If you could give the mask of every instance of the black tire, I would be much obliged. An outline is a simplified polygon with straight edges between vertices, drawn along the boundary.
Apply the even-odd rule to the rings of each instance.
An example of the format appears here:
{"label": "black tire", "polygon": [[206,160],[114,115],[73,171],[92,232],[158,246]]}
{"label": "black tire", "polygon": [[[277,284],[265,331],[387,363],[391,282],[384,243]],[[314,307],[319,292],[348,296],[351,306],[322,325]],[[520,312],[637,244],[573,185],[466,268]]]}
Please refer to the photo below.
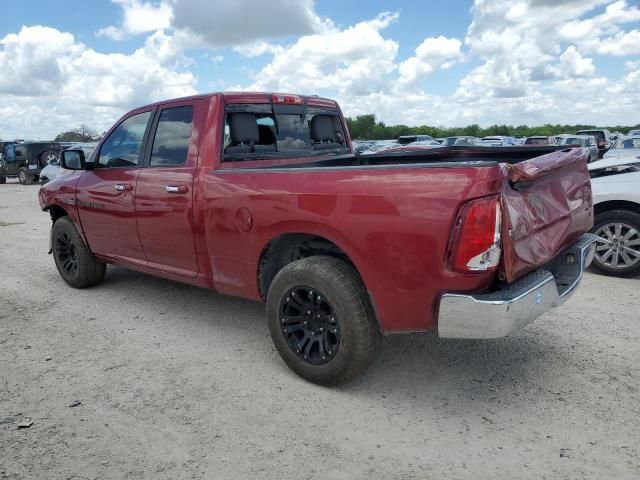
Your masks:
{"label": "black tire", "polygon": [[[270,286],[267,298],[267,310],[269,331],[276,348],[287,365],[301,377],[313,383],[330,386],[348,382],[366,369],[373,360],[380,345],[382,337],[366,291],[358,274],[352,266],[337,258],[326,256],[315,256],[299,260],[289,264],[279,271]],[[321,364],[312,364],[303,353],[290,346],[291,336],[286,338],[283,308],[289,308],[288,299],[297,288],[314,290],[335,312],[335,317],[330,318],[339,325],[339,341],[331,359]]]}
{"label": "black tire", "polygon": [[18,178],[19,182],[23,185],[29,185],[33,184],[33,178],[31,174],[29,172],[27,168],[23,167],[19,169],[18,174]]}
{"label": "black tire", "polygon": [[49,179],[47,178],[48,177],[40,176],[40,185],[44,185],[49,182]]}
{"label": "black tire", "polygon": [[2,173],[0,173],[0,184],[6,184],[7,178],[6,174]]}
{"label": "black tire", "polygon": [[[606,275],[620,277],[627,277],[637,275],[640,271],[640,257],[630,252],[631,250],[640,252],[640,245],[636,244],[640,239],[640,214],[627,210],[610,210],[596,216],[592,231],[602,239],[596,242],[596,254],[591,266],[594,271]],[[615,268],[613,257],[605,258],[609,250],[617,251],[620,252],[618,259],[621,263]],[[616,240],[606,237],[605,230],[615,235],[615,225],[621,225],[620,237]],[[624,240],[626,233],[632,234],[631,238]],[[635,259],[634,263],[627,263],[626,259]],[[622,255],[622,251],[627,255],[625,259]],[[635,229],[635,235],[630,229]]]}
{"label": "black tire", "polygon": [[67,284],[75,288],[86,288],[97,284],[103,279],[106,269],[106,264],[97,260],[89,250],[69,217],[65,216],[58,219],[54,224],[51,231],[52,243],[52,253],[58,271]]}

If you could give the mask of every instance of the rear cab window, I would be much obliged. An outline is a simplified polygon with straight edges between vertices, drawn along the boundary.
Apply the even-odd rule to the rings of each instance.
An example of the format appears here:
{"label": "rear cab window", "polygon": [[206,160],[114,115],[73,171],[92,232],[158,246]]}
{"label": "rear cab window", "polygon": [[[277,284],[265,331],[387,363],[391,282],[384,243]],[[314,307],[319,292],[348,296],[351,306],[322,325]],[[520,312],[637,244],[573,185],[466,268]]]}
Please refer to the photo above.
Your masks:
{"label": "rear cab window", "polygon": [[320,155],[337,155],[349,153],[346,137],[339,112],[336,108],[302,105],[248,104],[230,104],[226,106],[225,113],[223,156],[223,162],[251,160],[304,157]]}

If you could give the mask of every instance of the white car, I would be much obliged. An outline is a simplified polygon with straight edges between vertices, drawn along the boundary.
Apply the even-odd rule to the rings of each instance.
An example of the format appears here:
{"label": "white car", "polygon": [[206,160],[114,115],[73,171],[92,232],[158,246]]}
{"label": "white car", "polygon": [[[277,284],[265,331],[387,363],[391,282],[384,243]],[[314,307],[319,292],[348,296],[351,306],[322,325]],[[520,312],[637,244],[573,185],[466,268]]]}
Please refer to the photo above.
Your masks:
{"label": "white car", "polygon": [[[42,170],[39,176],[41,186],[53,180],[65,172],[70,172],[64,170],[60,167],[57,159],[49,162]],[[78,143],[68,146],[64,149],[82,149],[87,159],[97,144],[95,143]]]}
{"label": "white car", "polygon": [[640,273],[640,151],[636,151],[634,155],[611,156],[589,164],[594,203],[595,222],[592,232],[599,236],[592,268],[603,274],[617,276],[628,276]]}

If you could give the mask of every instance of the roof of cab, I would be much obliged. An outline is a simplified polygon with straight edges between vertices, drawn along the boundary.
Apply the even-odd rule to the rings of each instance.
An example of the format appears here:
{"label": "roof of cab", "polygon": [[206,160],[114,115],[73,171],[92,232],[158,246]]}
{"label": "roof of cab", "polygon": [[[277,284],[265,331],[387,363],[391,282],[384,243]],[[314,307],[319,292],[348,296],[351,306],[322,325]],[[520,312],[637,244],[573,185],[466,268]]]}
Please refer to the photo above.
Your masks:
{"label": "roof of cab", "polygon": [[201,99],[205,100],[215,96],[221,96],[225,103],[271,103],[274,94],[297,96],[307,100],[308,105],[323,107],[336,107],[337,103],[334,100],[313,95],[309,96],[295,94],[274,92],[232,92],[213,92],[183,97],[163,100],[135,108],[137,110],[152,107],[169,103]]}

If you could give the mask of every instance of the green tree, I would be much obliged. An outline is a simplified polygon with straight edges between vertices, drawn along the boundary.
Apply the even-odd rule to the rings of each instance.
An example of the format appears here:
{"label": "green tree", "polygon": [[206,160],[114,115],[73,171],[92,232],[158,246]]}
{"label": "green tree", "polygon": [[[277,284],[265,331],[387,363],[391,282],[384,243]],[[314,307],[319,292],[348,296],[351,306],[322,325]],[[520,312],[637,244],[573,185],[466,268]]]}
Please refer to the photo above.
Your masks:
{"label": "green tree", "polygon": [[100,139],[101,137],[97,132],[86,125],[82,124],[81,126],[72,130],[60,133],[56,136],[55,141],[66,142],[94,142]]}

